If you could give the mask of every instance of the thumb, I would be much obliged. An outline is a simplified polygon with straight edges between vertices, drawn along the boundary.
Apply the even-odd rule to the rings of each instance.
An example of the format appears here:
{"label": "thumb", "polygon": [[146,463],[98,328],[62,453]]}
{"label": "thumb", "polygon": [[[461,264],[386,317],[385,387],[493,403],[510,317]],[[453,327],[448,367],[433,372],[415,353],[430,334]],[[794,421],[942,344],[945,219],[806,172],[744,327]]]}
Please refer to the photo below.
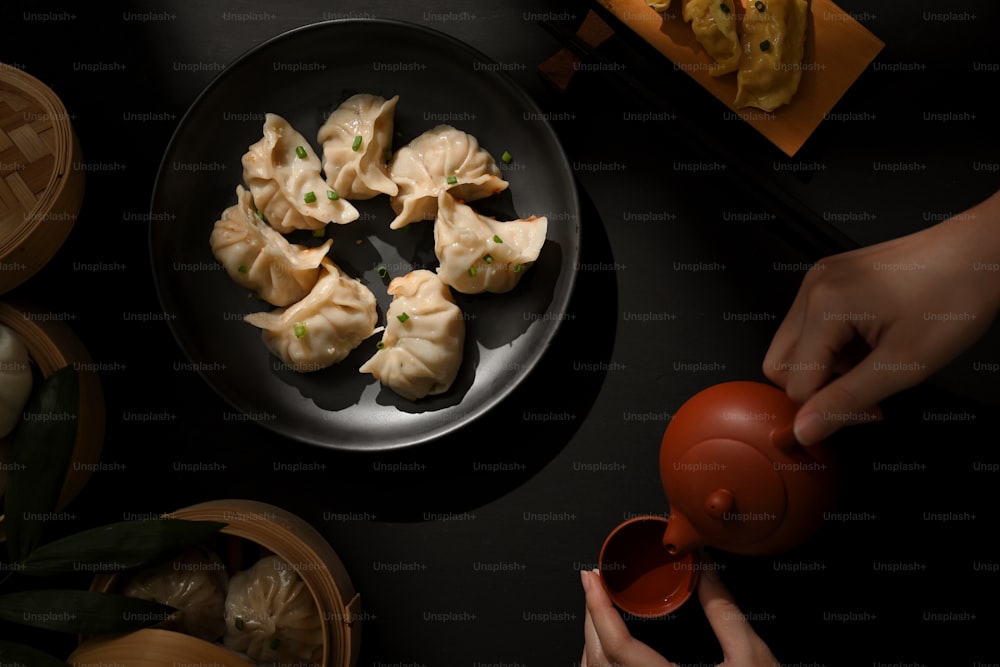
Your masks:
{"label": "thumb", "polygon": [[847,373],[832,381],[812,395],[799,409],[796,415],[794,426],[795,438],[805,446],[814,445],[824,440],[844,426],[859,424],[880,420],[882,415],[878,402],[911,384],[904,376],[888,373],[882,368],[892,368],[892,364],[880,362],[873,355],[869,355]]}
{"label": "thumb", "polygon": [[709,561],[699,580],[698,594],[704,612],[721,646],[724,658],[724,664],[745,665],[756,667],[777,667],[778,663],[769,649],[752,628],[746,617],[736,604],[731,593],[722,581],[714,565]]}

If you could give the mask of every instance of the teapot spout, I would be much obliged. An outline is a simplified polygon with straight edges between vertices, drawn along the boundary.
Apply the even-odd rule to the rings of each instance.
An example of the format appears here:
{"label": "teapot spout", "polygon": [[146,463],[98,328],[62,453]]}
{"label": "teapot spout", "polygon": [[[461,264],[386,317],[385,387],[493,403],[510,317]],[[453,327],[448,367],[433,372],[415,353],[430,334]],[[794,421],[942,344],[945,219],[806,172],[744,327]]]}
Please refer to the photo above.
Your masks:
{"label": "teapot spout", "polygon": [[667,527],[664,533],[662,541],[664,547],[671,555],[682,555],[702,546],[701,537],[687,518],[681,514],[671,511],[668,517]]}

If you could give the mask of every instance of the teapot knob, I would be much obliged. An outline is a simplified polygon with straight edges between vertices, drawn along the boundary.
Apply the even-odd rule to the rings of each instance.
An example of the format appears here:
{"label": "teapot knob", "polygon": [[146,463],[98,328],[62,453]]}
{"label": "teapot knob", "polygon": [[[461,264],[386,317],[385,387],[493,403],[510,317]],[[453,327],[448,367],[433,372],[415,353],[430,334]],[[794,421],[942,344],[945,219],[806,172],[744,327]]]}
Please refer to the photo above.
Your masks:
{"label": "teapot knob", "polygon": [[717,489],[706,496],[704,506],[706,513],[711,517],[715,519],[722,520],[727,514],[731,513],[734,505],[734,497],[732,493],[725,489]]}

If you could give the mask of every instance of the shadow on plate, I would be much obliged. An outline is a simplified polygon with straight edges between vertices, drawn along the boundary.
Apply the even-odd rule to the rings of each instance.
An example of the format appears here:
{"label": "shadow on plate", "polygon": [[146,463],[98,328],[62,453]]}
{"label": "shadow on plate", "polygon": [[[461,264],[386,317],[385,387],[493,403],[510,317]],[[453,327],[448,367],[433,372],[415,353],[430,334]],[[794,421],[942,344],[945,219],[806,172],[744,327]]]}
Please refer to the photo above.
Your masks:
{"label": "shadow on plate", "polygon": [[[371,375],[358,372],[357,368],[373,355],[375,350],[373,340],[378,340],[376,335],[351,352],[345,359],[338,364],[318,371],[305,373],[292,370],[289,366],[273,355],[269,356],[269,369],[278,381],[297,389],[300,394],[325,410],[337,411],[358,403],[366,386],[372,383],[373,379]],[[330,386],[336,386],[338,391],[331,391]]]}
{"label": "shadow on plate", "polygon": [[468,318],[471,326],[475,331],[475,339],[488,349],[496,349],[509,344],[525,333],[532,323],[553,315],[549,312],[559,274],[567,268],[562,266],[562,253],[558,244],[548,239],[544,244],[536,261],[525,273],[514,289],[507,293],[455,294],[456,301]]}

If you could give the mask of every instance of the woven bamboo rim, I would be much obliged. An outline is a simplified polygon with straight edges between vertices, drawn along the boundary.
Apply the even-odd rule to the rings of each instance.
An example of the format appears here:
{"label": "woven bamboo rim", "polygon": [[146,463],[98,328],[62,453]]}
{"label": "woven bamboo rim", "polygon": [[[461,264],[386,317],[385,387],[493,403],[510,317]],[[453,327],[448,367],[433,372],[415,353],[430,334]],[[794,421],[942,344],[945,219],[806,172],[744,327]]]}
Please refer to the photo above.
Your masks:
{"label": "woven bamboo rim", "polygon": [[65,240],[74,224],[83,199],[85,171],[73,165],[80,160],[80,147],[65,107],[57,95],[42,82],[16,68],[0,63],[0,293],[7,292],[31,277],[49,261]]}
{"label": "woven bamboo rim", "polygon": [[[87,482],[99,459],[103,444],[105,428],[105,408],[102,386],[86,348],[68,325],[56,318],[54,314],[21,304],[16,306],[9,303],[0,302],[0,323],[11,329],[27,348],[31,360],[45,377],[66,366],[72,365],[77,369],[80,386],[80,404],[77,420],[77,434],[71,461],[56,509],[61,510],[80,492]],[[3,515],[0,513],[0,540],[4,539]]]}
{"label": "woven bamboo rim", "polygon": [[[232,572],[249,567],[256,558],[273,553],[296,569],[317,603],[324,631],[322,667],[355,667],[360,647],[360,599],[339,556],[317,530],[299,517],[279,507],[258,501],[239,499],[226,499],[205,502],[187,507],[165,515],[180,519],[219,521],[228,524],[221,532],[232,539],[218,550]],[[118,574],[102,574],[95,577],[91,585],[92,590],[107,591],[116,589],[123,579]],[[97,654],[88,652],[89,659],[97,658],[122,660],[114,644],[102,639],[111,652]],[[163,631],[174,635],[180,651],[193,644],[190,640],[203,641],[177,632]],[[258,547],[258,552],[248,557],[241,545],[246,540]],[[216,662],[221,665],[244,665],[235,653],[229,652],[236,660]],[[72,662],[79,655],[80,648],[68,660],[77,667],[87,667],[83,662]],[[146,662],[124,662],[128,667],[154,665]],[[80,645],[90,647],[92,639]],[[173,667],[174,663],[161,663]]]}

